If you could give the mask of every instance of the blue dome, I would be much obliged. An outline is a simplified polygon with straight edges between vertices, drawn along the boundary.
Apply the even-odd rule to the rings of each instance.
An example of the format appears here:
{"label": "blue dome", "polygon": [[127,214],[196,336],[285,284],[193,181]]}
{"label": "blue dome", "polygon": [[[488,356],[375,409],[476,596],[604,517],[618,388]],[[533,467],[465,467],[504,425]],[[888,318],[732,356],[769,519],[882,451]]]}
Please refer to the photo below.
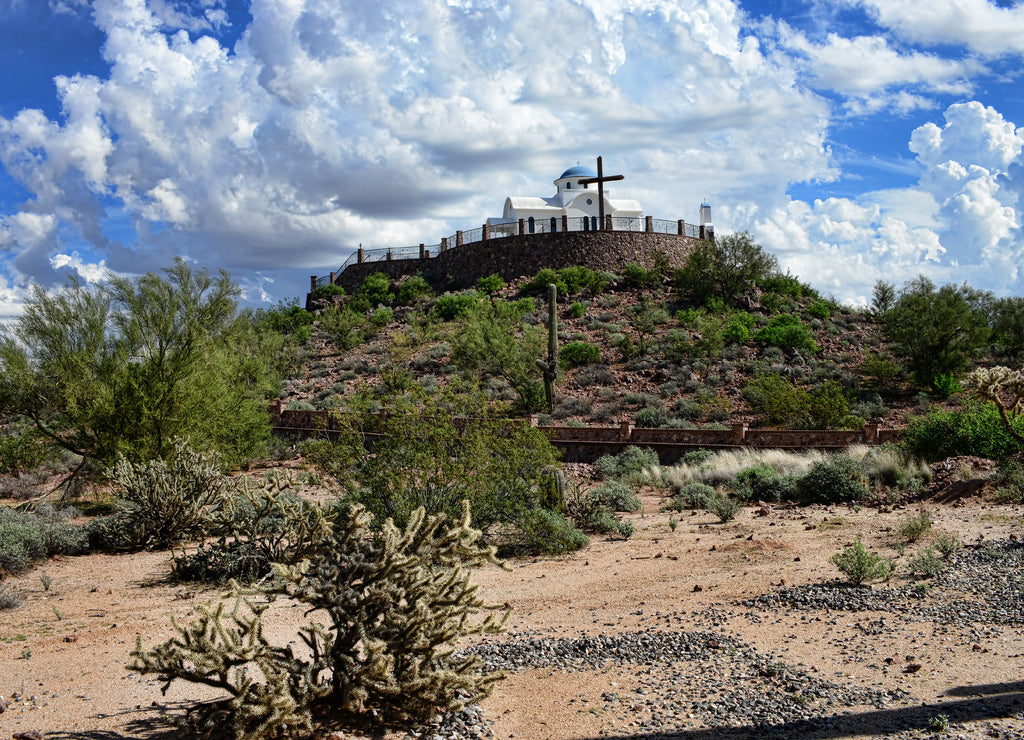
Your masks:
{"label": "blue dome", "polygon": [[558,180],[570,177],[597,177],[597,175],[594,171],[587,167],[577,165],[566,170],[557,178]]}

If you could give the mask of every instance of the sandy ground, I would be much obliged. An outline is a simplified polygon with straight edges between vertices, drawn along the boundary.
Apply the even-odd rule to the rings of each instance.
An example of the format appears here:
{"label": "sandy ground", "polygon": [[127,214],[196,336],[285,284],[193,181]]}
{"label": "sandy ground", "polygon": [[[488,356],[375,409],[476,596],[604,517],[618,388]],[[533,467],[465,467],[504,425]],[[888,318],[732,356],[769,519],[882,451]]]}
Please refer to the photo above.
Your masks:
{"label": "sandy ground", "polygon": [[[510,572],[488,567],[475,575],[490,601],[512,603],[510,631],[547,637],[648,630],[713,631],[738,638],[785,663],[827,679],[860,686],[904,688],[911,696],[891,709],[853,708],[833,730],[815,737],[878,737],[894,731],[925,733],[926,719],[956,705],[967,717],[954,728],[963,736],[1024,737],[1024,720],[1014,718],[1023,697],[1024,629],[970,625],[942,626],[884,615],[895,628],[882,635],[867,635],[861,625],[879,616],[872,613],[751,611],[738,602],[781,587],[835,580],[839,574],[827,559],[860,534],[869,548],[895,557],[895,527],[918,507],[881,512],[871,507],[746,507],[731,523],[721,524],[709,513],[683,514],[674,533],[656,495],[648,494],[643,514],[631,515],[637,534],[627,542],[594,538],[590,547],[567,558],[512,561]],[[25,592],[25,604],[0,614],[0,696],[10,704],[0,716],[0,738],[35,730],[48,737],[106,739],[147,736],[160,709],[209,696],[191,686],[176,685],[164,696],[157,681],[126,670],[137,636],[149,647],[171,636],[171,616],[186,621],[196,605],[217,600],[222,591],[167,583],[168,553],[119,556],[96,555],[53,561],[6,583]],[[629,729],[641,668],[607,667],[590,671],[530,670],[508,676],[482,706],[496,737],[524,740],[586,739],[612,735],[638,739],[656,736]],[[963,543],[1004,538],[1021,531],[1021,508],[968,497],[940,505],[924,503],[934,519],[932,534],[955,534]],[[286,641],[302,621],[301,609],[283,603],[275,604],[267,631]],[[601,695],[612,690],[625,698],[620,712],[602,709]],[[921,670],[907,674],[900,663],[905,655],[913,655]],[[695,726],[671,737],[700,738],[708,728]],[[983,702],[988,709],[971,721],[970,702]],[[908,546],[901,563],[928,541]],[[44,589],[42,575],[52,578],[49,590]]]}

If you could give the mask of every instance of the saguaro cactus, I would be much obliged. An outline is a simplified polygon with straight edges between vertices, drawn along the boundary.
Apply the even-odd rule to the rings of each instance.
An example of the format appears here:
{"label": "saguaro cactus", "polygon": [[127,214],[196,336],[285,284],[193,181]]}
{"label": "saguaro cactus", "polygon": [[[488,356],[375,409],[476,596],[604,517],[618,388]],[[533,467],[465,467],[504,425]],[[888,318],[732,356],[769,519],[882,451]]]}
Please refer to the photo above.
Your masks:
{"label": "saguaro cactus", "polygon": [[543,372],[547,408],[549,413],[553,411],[554,395],[554,385],[558,372],[558,342],[557,319],[557,287],[553,284],[548,284],[548,352],[546,360],[537,359],[537,365]]}

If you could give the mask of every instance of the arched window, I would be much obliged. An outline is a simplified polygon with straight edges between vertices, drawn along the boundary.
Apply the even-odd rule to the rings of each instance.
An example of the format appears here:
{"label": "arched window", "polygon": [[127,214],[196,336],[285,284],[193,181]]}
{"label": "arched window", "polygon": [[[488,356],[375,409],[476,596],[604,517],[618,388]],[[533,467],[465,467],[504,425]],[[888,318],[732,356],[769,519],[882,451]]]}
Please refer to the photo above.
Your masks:
{"label": "arched window", "polygon": [[529,217],[528,222],[528,230],[531,234],[535,233],[535,221],[534,217]]}
{"label": "arched window", "polygon": [[552,233],[556,232],[557,230],[557,224],[556,217],[551,217],[550,220],[550,229]]}

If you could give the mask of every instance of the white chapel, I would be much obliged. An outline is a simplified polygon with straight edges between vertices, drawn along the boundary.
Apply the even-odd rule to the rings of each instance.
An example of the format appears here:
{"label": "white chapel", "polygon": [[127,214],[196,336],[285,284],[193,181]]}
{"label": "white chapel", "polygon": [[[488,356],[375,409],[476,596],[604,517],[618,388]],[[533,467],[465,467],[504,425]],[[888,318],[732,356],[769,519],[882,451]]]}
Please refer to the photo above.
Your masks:
{"label": "white chapel", "polygon": [[[565,170],[554,182],[557,191],[552,197],[532,196],[511,196],[506,199],[502,217],[488,219],[488,225],[492,227],[524,221],[527,233],[561,231],[562,216],[581,220],[569,227],[573,230],[597,230],[600,210],[597,184],[582,184],[581,180],[598,177],[596,173],[587,167],[578,165]],[[604,214],[616,218],[642,218],[643,212],[639,202],[631,199],[613,199],[605,187],[604,192]]]}

